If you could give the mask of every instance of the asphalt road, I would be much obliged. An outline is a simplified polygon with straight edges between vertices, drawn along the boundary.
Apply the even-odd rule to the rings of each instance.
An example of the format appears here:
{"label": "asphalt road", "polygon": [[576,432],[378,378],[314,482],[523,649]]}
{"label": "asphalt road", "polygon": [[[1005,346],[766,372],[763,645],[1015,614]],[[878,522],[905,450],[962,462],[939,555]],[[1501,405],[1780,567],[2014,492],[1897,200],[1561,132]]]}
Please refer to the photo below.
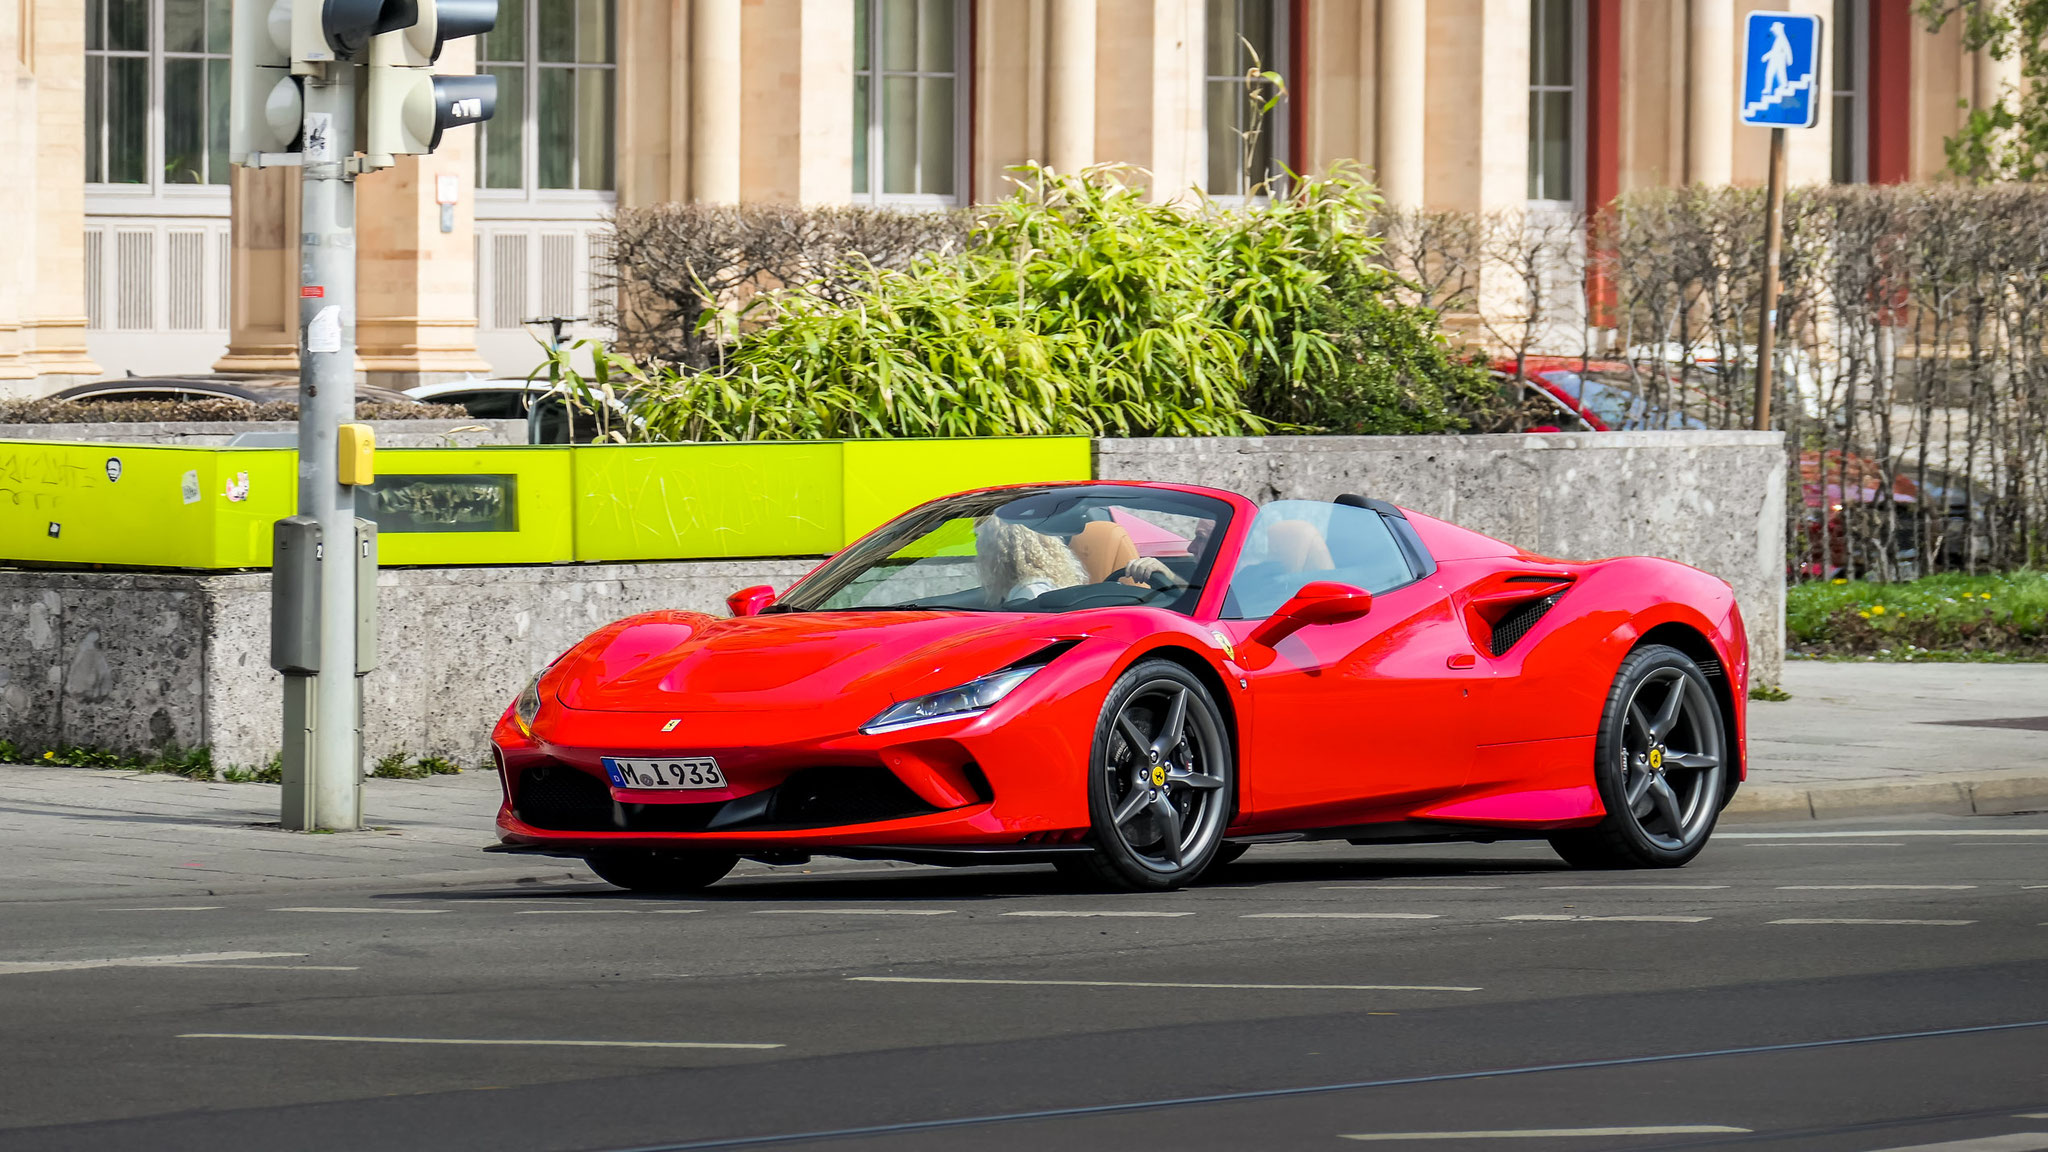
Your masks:
{"label": "asphalt road", "polygon": [[648,900],[537,868],[533,882],[425,888],[359,882],[274,885],[259,895],[22,901],[0,909],[0,1149],[892,1149],[1338,1149],[1347,1147],[1568,1149],[1733,1148],[2003,1152],[2048,1149],[2048,816],[1913,818],[1730,830],[1691,868],[1659,873],[1571,873],[1541,845],[1259,848],[1207,887],[1164,896],[1075,894],[1048,869],[949,871],[859,865],[731,879],[695,900]]}

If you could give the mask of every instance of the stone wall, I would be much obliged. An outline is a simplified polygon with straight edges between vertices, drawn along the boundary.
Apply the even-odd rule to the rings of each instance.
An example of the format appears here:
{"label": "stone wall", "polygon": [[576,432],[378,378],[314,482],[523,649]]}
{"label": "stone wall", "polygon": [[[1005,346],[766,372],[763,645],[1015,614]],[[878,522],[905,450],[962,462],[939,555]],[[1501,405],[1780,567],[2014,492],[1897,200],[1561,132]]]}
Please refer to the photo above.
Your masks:
{"label": "stone wall", "polygon": [[[77,442],[142,444],[166,447],[224,447],[243,433],[297,433],[296,421],[194,421],[190,422],[120,422],[33,424],[0,423],[0,439],[32,439]],[[526,443],[527,422],[510,419],[370,420],[379,448],[462,447]]]}
{"label": "stone wall", "polygon": [[[1735,587],[1751,631],[1756,678],[1776,682],[1782,657],[1785,463],[1778,433],[1673,433],[1523,436],[1099,441],[1095,469],[1100,477],[1181,481],[1234,489],[1256,499],[1327,499],[1348,491],[1375,496],[1494,535],[1538,552],[1572,558],[1641,553],[1672,557],[1720,575]],[[281,681],[268,667],[268,573],[182,574],[0,570],[0,737],[31,745],[65,743],[131,750],[171,743],[211,746],[218,763],[260,764],[280,747]],[[659,607],[721,612],[725,594],[753,583],[785,587],[818,562],[813,558],[383,571],[379,578],[381,663],[366,682],[365,755],[437,753],[471,765],[485,758],[488,728],[531,673],[590,630],[613,619]]]}
{"label": "stone wall", "polygon": [[1647,554],[1675,559],[1719,576],[1734,588],[1750,635],[1753,679],[1773,684],[1779,680],[1784,650],[1786,461],[1781,432],[1659,432],[1409,437],[1306,437],[1097,440],[1095,474],[1102,478],[1171,481],[1231,489],[1261,502],[1278,499],[1330,499],[1347,492],[1375,497],[1497,537],[1537,553],[1571,560]]}

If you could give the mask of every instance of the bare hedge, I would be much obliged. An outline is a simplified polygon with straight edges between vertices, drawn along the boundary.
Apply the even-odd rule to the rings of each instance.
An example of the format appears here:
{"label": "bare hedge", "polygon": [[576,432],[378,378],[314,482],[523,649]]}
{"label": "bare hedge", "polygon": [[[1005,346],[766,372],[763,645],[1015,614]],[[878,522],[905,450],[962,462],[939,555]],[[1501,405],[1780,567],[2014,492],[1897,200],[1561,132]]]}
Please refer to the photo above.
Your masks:
{"label": "bare hedge", "polygon": [[[257,403],[228,399],[192,401],[67,401],[45,400],[0,400],[0,424],[297,421],[298,405],[293,402]],[[357,420],[414,420],[467,418],[466,409],[456,405],[411,403],[358,402],[355,415]]]}

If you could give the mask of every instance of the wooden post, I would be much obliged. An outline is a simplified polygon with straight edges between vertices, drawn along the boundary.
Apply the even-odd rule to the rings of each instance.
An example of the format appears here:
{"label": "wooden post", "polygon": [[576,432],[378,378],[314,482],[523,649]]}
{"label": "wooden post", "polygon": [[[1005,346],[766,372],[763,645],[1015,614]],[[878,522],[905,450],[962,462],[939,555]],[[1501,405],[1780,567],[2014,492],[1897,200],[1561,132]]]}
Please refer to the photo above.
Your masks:
{"label": "wooden post", "polygon": [[1771,426],[1771,406],[1773,391],[1773,365],[1779,290],[1779,268],[1782,240],[1786,150],[1785,128],[1771,128],[1765,248],[1757,360],[1753,429],[1769,430]]}

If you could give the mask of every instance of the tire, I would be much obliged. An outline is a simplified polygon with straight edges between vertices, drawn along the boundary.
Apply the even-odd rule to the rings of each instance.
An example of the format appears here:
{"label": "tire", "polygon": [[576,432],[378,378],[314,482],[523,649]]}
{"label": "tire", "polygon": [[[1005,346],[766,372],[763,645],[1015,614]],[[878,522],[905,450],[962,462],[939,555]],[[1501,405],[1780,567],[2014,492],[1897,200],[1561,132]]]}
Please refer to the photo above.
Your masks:
{"label": "tire", "polygon": [[738,863],[737,855],[713,853],[676,853],[645,849],[632,849],[591,855],[585,861],[599,878],[615,886],[637,892],[657,894],[680,894],[700,891],[727,875]]}
{"label": "tire", "polygon": [[1190,884],[1217,859],[1236,802],[1235,760],[1221,712],[1200,680],[1177,663],[1151,659],[1133,666],[1110,688],[1091,745],[1089,788],[1092,853],[1060,861],[1062,873],[1092,885],[1125,891],[1164,891]]}
{"label": "tire", "polygon": [[1724,719],[1713,690],[1696,664],[1680,651],[1661,645],[1646,645],[1630,653],[1621,664],[1604,709],[1596,743],[1595,782],[1607,814],[1598,825],[1556,833],[1549,838],[1554,849],[1572,866],[1591,869],[1679,868],[1697,856],[1711,836],[1725,793],[1728,745]]}

